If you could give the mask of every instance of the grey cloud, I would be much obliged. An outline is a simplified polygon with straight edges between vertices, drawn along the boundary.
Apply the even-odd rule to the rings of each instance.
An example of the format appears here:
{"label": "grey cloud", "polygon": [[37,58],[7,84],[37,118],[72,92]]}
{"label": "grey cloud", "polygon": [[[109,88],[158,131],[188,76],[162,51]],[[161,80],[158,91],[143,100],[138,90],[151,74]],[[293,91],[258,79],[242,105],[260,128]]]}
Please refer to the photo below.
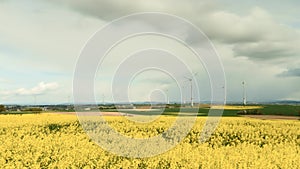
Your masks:
{"label": "grey cloud", "polygon": [[212,14],[210,21],[203,25],[209,27],[205,29],[208,34],[208,36],[224,44],[232,45],[233,55],[236,56],[243,56],[248,58],[253,61],[262,61],[270,63],[275,63],[279,60],[291,60],[287,58],[292,58],[299,55],[300,51],[298,47],[300,44],[300,33],[295,29],[290,28],[274,21],[271,15],[267,13],[267,12],[260,8],[256,7],[246,16],[239,16],[235,14],[221,11],[214,14]]}
{"label": "grey cloud", "polygon": [[[221,7],[214,1],[204,1],[190,0],[186,1],[172,0],[167,0],[163,1],[155,0],[147,2],[135,0],[128,1],[116,0],[107,1],[89,0],[79,0],[75,1],[67,0],[56,0],[57,3],[63,4],[80,13],[89,15],[109,21],[127,15],[138,12],[165,12],[183,17],[191,21],[206,32],[210,38],[216,39],[227,43],[244,42],[254,42],[262,39],[263,38],[270,38],[269,34],[271,34],[271,38],[278,35],[280,39],[284,36],[290,36],[289,31],[280,30],[280,26],[274,22],[272,16],[266,11],[258,7],[253,8],[246,16],[240,16],[234,13],[218,9]],[[277,31],[281,31],[280,35]]]}
{"label": "grey cloud", "polygon": [[[245,56],[253,60],[263,61],[266,60],[271,60],[282,57],[288,57],[296,55],[300,53],[299,51],[294,49],[294,46],[299,46],[299,42],[300,34],[296,30],[276,22],[273,18],[272,15],[262,8],[256,7],[252,9],[245,15],[241,16],[231,12],[221,10],[216,1],[198,1],[194,0],[186,1],[174,1],[169,0],[161,1],[156,0],[147,2],[143,1],[129,1],[113,0],[109,1],[85,0],[70,1],[58,0],[54,1],[55,2],[61,3],[80,13],[89,15],[103,19],[108,21],[126,15],[137,12],[165,12],[183,17],[189,20],[205,32],[208,37],[215,41],[233,45],[234,56]],[[187,39],[191,42],[195,41],[194,37],[189,37],[187,32]],[[178,27],[173,29],[178,31]]]}
{"label": "grey cloud", "polygon": [[166,0],[162,1],[158,0],[146,1],[132,0],[128,1],[120,0],[101,1],[97,0],[57,0],[52,2],[57,2],[63,4],[80,12],[86,14],[98,17],[102,19],[111,20],[126,15],[139,12],[166,12],[174,14],[181,13],[185,15],[195,14],[190,11],[197,11],[198,15],[205,13],[214,9],[216,5],[214,2],[208,1],[203,1],[191,0],[187,1],[173,0]]}
{"label": "grey cloud", "polygon": [[293,69],[289,69],[283,72],[278,75],[280,77],[300,77],[300,68],[295,68]]}
{"label": "grey cloud", "polygon": [[248,43],[244,43],[236,44],[233,48],[233,49],[235,56],[246,56],[253,60],[258,60],[262,61],[267,60],[274,60],[282,58],[289,57],[297,55],[298,52],[296,48],[294,48],[293,43],[285,42],[284,42],[261,41],[261,42]]}

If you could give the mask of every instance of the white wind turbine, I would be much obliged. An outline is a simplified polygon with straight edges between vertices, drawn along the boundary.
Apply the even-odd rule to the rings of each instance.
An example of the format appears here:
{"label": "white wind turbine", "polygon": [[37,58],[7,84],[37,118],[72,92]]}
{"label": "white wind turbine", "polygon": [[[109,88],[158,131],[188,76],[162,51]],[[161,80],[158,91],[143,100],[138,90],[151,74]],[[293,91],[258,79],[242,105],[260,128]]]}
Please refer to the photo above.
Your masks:
{"label": "white wind turbine", "polygon": [[[193,78],[192,77],[188,77],[184,76],[184,78],[188,80],[190,83],[190,87],[191,85],[190,90],[190,96],[191,98],[190,97],[191,103],[191,107],[195,106],[194,105],[193,94]],[[193,77],[197,75],[197,73],[195,73],[194,72]]]}
{"label": "white wind turbine", "polygon": [[245,86],[246,88],[245,84],[246,85],[245,81],[242,81],[243,89],[243,105],[245,106],[247,101],[246,96],[246,91]]}

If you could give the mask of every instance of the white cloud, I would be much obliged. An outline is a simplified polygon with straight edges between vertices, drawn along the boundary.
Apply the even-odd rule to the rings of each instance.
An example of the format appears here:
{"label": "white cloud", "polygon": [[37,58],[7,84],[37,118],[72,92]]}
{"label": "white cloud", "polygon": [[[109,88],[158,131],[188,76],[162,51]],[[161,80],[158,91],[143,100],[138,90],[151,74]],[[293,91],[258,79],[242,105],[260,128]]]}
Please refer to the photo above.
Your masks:
{"label": "white cloud", "polygon": [[18,95],[22,96],[33,95],[41,95],[45,94],[50,91],[55,90],[59,87],[58,83],[54,82],[47,83],[43,82],[41,82],[36,86],[28,89],[24,88],[20,88],[15,90],[9,91],[3,91],[2,90],[1,95],[8,96],[14,96]]}
{"label": "white cloud", "polygon": [[0,83],[10,83],[10,80],[9,79],[1,78],[0,79]]}

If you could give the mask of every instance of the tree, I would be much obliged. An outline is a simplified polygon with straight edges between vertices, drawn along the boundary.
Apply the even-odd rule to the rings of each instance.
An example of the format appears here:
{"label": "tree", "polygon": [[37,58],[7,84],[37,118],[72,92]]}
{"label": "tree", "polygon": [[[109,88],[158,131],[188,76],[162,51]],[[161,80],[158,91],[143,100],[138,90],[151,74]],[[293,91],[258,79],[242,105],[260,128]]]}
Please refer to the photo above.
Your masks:
{"label": "tree", "polygon": [[6,111],[6,109],[4,105],[0,105],[0,112],[2,112]]}

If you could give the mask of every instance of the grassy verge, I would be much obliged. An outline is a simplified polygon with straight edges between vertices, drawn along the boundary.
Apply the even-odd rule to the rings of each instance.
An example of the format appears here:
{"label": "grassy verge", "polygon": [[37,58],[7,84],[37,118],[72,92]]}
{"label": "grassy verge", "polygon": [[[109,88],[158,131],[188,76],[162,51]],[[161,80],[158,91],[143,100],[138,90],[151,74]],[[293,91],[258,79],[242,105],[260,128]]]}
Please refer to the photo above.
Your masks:
{"label": "grassy verge", "polygon": [[7,111],[5,112],[1,112],[0,114],[2,115],[6,115],[11,114],[15,115],[30,114],[38,114],[42,112],[40,111]]}

